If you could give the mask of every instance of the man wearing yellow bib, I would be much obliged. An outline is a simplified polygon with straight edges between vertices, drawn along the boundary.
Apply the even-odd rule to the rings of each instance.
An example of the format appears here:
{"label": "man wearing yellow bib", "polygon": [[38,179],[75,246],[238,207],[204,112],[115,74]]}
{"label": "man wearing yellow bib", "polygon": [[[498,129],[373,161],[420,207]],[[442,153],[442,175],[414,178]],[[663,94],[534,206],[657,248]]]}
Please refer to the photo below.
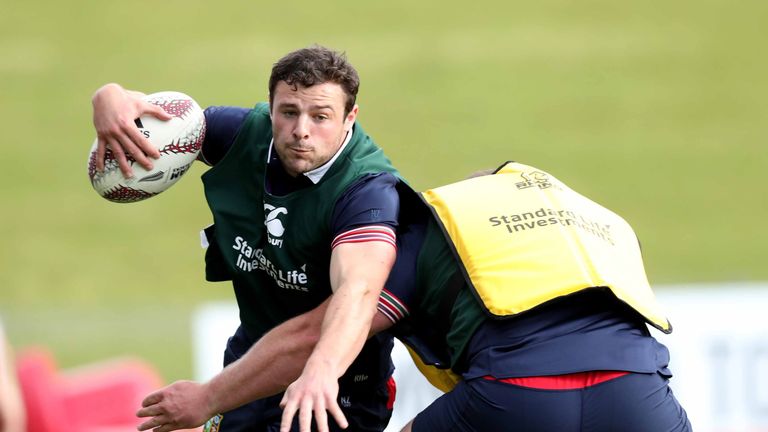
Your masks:
{"label": "man wearing yellow bib", "polygon": [[672,328],[655,300],[644,271],[638,240],[629,225],[619,216],[574,191],[544,171],[518,163],[506,163],[494,173],[426,191],[422,195],[432,214],[421,223],[411,223],[401,236],[397,260],[384,291],[373,327],[377,331],[391,326],[398,337],[408,345],[420,369],[435,386],[448,392],[419,414],[404,430],[418,431],[689,431],[691,427],[685,412],[669,389],[669,350],[650,335],[647,324],[669,333]]}

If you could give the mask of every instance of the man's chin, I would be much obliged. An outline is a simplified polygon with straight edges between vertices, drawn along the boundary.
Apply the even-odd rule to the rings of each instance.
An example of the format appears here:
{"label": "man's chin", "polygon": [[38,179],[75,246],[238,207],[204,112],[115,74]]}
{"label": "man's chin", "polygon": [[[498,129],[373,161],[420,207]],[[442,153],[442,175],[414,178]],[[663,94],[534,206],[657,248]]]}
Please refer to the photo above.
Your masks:
{"label": "man's chin", "polygon": [[290,175],[294,177],[303,174],[312,170],[311,164],[303,162],[299,163],[293,163],[283,164],[286,172]]}

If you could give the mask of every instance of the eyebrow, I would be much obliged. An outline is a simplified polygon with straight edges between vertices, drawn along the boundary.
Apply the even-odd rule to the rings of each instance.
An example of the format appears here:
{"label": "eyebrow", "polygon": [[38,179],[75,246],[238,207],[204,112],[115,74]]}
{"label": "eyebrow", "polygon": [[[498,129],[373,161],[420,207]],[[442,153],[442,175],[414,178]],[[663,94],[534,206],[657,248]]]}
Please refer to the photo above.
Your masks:
{"label": "eyebrow", "polygon": [[[308,108],[311,110],[321,110],[325,109],[329,110],[334,111],[334,109],[333,105],[327,104],[325,105],[313,105]],[[279,108],[289,108],[298,109],[298,105],[294,103],[286,102],[287,103],[282,103],[277,106]]]}

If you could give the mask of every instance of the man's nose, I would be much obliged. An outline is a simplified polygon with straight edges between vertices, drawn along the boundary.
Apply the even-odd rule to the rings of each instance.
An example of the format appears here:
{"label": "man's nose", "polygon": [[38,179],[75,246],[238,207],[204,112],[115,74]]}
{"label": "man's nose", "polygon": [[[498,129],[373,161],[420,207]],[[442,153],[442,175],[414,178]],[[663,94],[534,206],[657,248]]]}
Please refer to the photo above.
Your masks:
{"label": "man's nose", "polygon": [[294,127],[293,134],[295,139],[300,140],[305,140],[309,138],[309,120],[308,116],[300,115],[296,120]]}

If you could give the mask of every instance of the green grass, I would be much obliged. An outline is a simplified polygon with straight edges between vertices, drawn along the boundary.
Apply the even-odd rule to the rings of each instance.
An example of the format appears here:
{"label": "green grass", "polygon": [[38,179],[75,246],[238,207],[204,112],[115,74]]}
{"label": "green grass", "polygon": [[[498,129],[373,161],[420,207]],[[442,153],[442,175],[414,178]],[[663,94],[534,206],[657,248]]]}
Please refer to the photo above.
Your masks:
{"label": "green grass", "polygon": [[763,54],[768,3],[756,0],[733,4],[725,1],[640,2],[568,1],[523,2],[481,1],[455,8],[438,1],[295,3],[227,2],[25,2],[10,0],[0,15],[0,144],[2,209],[0,216],[0,314],[15,346],[49,345],[64,368],[125,353],[143,356],[157,365],[167,380],[191,376],[189,315],[199,302],[232,298],[229,286],[205,283],[197,232],[211,220],[201,194],[200,166],[164,196],[129,206],[102,201],[90,188],[85,171],[87,153],[92,141],[90,94],[104,82],[115,81],[141,91],[178,90],[191,94],[202,104],[250,105],[266,98],[266,82],[271,64],[286,51],[317,42],[345,50],[362,75],[360,120],[418,189],[457,180],[467,173],[511,159],[544,168],[578,190],[622,214],[635,227],[643,243],[649,277],[655,283],[768,279],[765,263],[768,232],[760,226],[768,218],[767,179],[768,58]]}

